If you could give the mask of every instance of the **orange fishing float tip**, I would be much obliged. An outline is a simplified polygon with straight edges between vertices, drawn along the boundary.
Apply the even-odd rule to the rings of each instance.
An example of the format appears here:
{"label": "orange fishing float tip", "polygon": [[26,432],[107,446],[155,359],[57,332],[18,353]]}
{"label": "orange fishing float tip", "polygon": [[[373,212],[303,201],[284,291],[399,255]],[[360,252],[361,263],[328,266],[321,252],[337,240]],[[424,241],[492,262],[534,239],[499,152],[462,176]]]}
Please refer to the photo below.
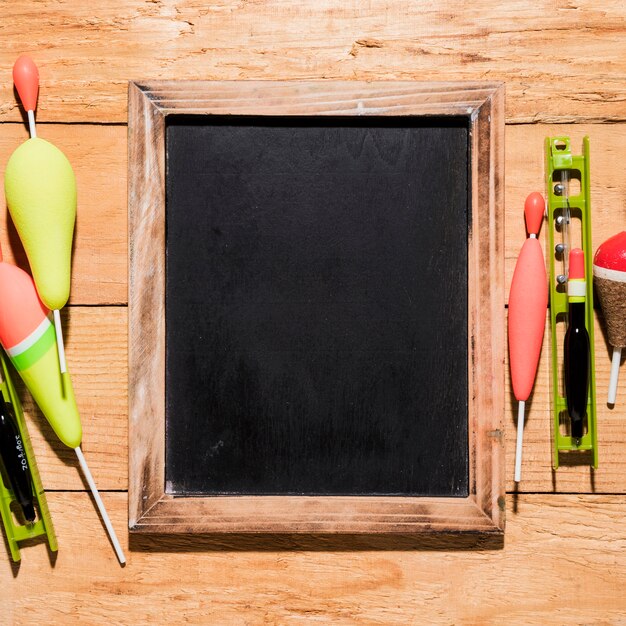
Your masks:
{"label": "orange fishing float tip", "polygon": [[16,61],[13,67],[13,81],[17,90],[21,101],[26,111],[33,111],[36,109],[39,89],[39,74],[37,66],[31,58],[27,55],[21,55]]}

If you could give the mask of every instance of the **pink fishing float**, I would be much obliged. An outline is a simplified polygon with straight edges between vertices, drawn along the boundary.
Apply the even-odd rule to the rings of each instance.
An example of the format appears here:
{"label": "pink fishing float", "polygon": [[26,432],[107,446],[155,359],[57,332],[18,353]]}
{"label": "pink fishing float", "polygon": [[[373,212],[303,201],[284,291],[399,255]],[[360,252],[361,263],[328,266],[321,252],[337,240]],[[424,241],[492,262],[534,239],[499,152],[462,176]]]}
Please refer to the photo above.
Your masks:
{"label": "pink fishing float", "polygon": [[74,450],[93,495],[120,562],[125,563],[124,555],[81,449],[82,430],[80,418],[69,373],[61,372],[55,349],[55,327],[49,316],[50,312],[41,301],[31,276],[21,269],[4,261],[0,249],[0,342],[35,401],[61,441]]}
{"label": "pink fishing float", "polygon": [[508,329],[510,369],[513,392],[518,403],[518,416],[515,473],[515,481],[520,482],[525,411],[525,404],[533,388],[542,345],[548,300],[547,276],[542,248],[537,238],[543,218],[545,207],[544,199],[540,193],[534,192],[527,197],[524,210],[527,229],[529,236],[524,243],[519,255],[512,280],[509,298]]}

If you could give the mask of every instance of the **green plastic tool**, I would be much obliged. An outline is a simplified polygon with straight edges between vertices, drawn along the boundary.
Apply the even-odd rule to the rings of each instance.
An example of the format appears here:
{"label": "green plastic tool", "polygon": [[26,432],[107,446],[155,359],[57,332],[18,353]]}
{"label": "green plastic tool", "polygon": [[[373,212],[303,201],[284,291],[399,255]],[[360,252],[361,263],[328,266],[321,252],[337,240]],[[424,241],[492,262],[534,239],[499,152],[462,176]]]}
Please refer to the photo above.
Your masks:
{"label": "green plastic tool", "polygon": [[[548,225],[550,272],[550,309],[552,352],[552,406],[554,426],[553,447],[553,468],[558,469],[560,452],[591,451],[593,468],[598,467],[596,408],[592,265],[593,259],[591,227],[589,137],[583,138],[583,155],[572,155],[570,137],[547,137],[545,143]],[[585,325],[590,338],[590,365],[586,423],[587,429],[579,443],[568,433],[569,419],[566,399],[560,385],[560,373],[563,362],[563,338],[558,336],[557,326],[567,321],[568,303],[566,283],[568,275],[568,256],[572,248],[571,233],[574,220],[580,221],[580,242],[573,245],[583,248],[585,257],[586,295]],[[570,180],[577,180],[580,184],[580,192],[575,195],[570,194]]]}
{"label": "green plastic tool", "polygon": [[11,506],[15,499],[12,491],[5,480],[4,468],[0,468],[0,511],[13,561],[17,562],[21,559],[18,542],[46,535],[50,550],[56,552],[58,548],[57,541],[40,477],[36,465],[33,451],[27,430],[20,401],[12,382],[4,352],[0,350],[0,366],[3,380],[0,385],[0,390],[6,402],[11,404],[22,440],[32,477],[37,513],[37,520],[32,524],[17,524],[12,511]]}

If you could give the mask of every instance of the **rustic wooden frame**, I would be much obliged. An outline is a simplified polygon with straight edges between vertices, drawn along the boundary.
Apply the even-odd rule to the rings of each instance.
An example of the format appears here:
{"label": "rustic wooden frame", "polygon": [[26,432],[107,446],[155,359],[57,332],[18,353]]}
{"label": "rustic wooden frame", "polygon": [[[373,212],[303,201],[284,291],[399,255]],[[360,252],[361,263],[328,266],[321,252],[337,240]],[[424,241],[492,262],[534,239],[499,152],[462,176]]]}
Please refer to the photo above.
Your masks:
{"label": "rustic wooden frame", "polygon": [[[344,82],[334,81],[283,82],[269,81],[161,81],[129,84],[129,526],[133,532],[170,533],[358,533],[469,532],[500,533],[504,530],[504,451],[502,419],[504,408],[504,306],[503,279],[504,243],[504,87],[493,83]],[[468,226],[468,366],[469,497],[463,498],[374,496],[241,496],[175,497],[165,492],[165,117],[172,114],[293,115],[359,115],[462,116],[468,118],[471,138],[471,222]]]}

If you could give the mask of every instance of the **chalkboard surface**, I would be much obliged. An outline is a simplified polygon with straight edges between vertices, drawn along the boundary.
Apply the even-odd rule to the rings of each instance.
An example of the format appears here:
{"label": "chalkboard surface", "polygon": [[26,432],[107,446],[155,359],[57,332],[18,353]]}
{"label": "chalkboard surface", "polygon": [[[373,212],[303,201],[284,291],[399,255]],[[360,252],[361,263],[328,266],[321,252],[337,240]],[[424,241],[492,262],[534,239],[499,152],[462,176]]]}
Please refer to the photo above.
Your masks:
{"label": "chalkboard surface", "polygon": [[467,252],[469,209],[469,119],[461,117],[254,118],[197,116],[169,116],[166,125],[166,492],[179,495],[246,494],[386,494],[465,497],[469,494]]}

